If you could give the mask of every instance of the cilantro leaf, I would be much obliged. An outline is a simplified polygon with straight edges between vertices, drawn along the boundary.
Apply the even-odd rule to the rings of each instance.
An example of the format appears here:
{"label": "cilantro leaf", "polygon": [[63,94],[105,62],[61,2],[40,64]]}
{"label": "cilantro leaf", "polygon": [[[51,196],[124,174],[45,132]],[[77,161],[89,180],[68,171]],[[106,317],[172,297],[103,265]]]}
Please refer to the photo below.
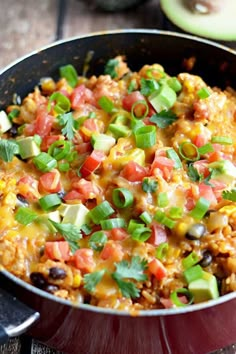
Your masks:
{"label": "cilantro leaf", "polygon": [[19,153],[19,147],[17,143],[13,141],[5,139],[1,139],[0,142],[0,159],[1,159],[6,162],[11,162],[14,156],[14,155]]}
{"label": "cilantro leaf", "polygon": [[123,280],[114,273],[113,273],[112,277],[116,282],[120,289],[123,296],[127,298],[135,298],[139,297],[140,291],[135,285],[135,284],[129,281],[125,281]]}
{"label": "cilantro leaf", "polygon": [[144,281],[147,279],[147,275],[143,273],[145,272],[144,271],[147,267],[147,262],[146,260],[142,260],[139,256],[132,257],[130,264],[128,261],[124,260],[119,263],[115,263],[116,267],[116,272],[112,274],[114,274],[120,278],[130,278],[139,281]]}
{"label": "cilantro leaf", "polygon": [[63,135],[64,135],[69,139],[67,140],[72,140],[74,137],[74,131],[76,128],[76,122],[71,112],[63,114],[62,114],[58,116],[59,124],[63,127],[61,131]]}
{"label": "cilantro leaf", "polygon": [[152,179],[146,177],[146,178],[143,179],[142,186],[143,191],[147,193],[152,193],[156,191],[158,186],[158,182],[156,180]]}
{"label": "cilantro leaf", "polygon": [[198,170],[194,167],[192,163],[190,163],[188,167],[187,173],[191,181],[192,181],[196,182],[201,180],[203,176],[200,174],[199,174]]}
{"label": "cilantro leaf", "polygon": [[140,84],[141,82],[141,88],[140,92],[145,96],[149,96],[150,95],[155,91],[159,89],[159,85],[156,80],[152,79],[146,79],[142,78]]}
{"label": "cilantro leaf", "polygon": [[119,62],[117,59],[111,59],[106,63],[104,73],[111,76],[111,78],[116,78],[118,75],[116,71],[116,67],[118,66]]}
{"label": "cilantro leaf", "polygon": [[129,93],[129,94],[137,88],[137,83],[135,79],[131,80],[129,85],[128,88],[127,92]]}
{"label": "cilantro leaf", "polygon": [[175,113],[169,110],[163,110],[159,113],[157,113],[151,116],[150,121],[154,123],[160,128],[165,128],[170,125],[177,120],[178,117],[177,117]]}
{"label": "cilantro leaf", "polygon": [[84,287],[88,292],[92,292],[94,291],[96,286],[101,280],[105,272],[105,268],[104,270],[99,271],[87,274],[84,275]]}
{"label": "cilantro leaf", "polygon": [[232,190],[223,191],[222,194],[223,199],[228,200],[235,202],[236,202],[236,189],[230,189]]}
{"label": "cilantro leaf", "polygon": [[82,237],[81,231],[80,230],[76,225],[68,223],[58,223],[50,219],[49,220],[51,223],[55,228],[64,238],[69,244],[72,252],[73,254],[78,248],[79,250],[78,239],[79,241]]}

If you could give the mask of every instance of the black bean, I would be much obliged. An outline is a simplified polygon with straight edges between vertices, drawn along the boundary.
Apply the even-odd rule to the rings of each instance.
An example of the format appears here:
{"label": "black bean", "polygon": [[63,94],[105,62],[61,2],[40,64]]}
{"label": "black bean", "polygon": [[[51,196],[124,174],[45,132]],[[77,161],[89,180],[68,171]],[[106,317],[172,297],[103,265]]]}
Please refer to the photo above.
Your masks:
{"label": "black bean", "polygon": [[206,228],[203,224],[199,223],[197,223],[192,225],[191,225],[185,236],[187,239],[192,240],[197,240],[201,238],[206,232]]}
{"label": "black bean", "polygon": [[17,194],[17,206],[28,206],[29,204],[25,197],[20,194]]}
{"label": "black bean", "polygon": [[47,282],[47,281],[42,273],[38,272],[33,272],[30,274],[30,278],[34,286],[38,287],[39,288],[44,288],[46,286]]}
{"label": "black bean", "polygon": [[11,137],[16,137],[18,134],[18,129],[19,125],[13,123],[13,124],[9,131],[7,132],[9,133]]}
{"label": "black bean", "polygon": [[58,290],[58,286],[50,284],[49,284],[45,286],[43,290],[46,290],[44,291],[48,292],[52,294]]}
{"label": "black bean", "polygon": [[63,199],[66,194],[67,193],[63,190],[62,190],[58,192],[57,191],[57,196],[58,194],[59,198]]}
{"label": "black bean", "polygon": [[57,267],[53,267],[49,269],[49,275],[52,279],[57,280],[66,278],[67,275],[65,270],[61,268]]}
{"label": "black bean", "polygon": [[212,263],[213,258],[211,252],[207,250],[203,252],[202,258],[200,262],[199,261],[199,265],[203,267],[204,268],[208,266]]}

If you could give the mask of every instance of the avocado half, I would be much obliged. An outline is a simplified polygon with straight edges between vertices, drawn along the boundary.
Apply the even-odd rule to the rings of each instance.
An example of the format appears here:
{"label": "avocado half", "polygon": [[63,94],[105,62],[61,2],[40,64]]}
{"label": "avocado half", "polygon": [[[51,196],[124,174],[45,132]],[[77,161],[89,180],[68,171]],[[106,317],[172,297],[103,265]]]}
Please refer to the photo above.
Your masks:
{"label": "avocado half", "polygon": [[209,38],[217,40],[230,41],[236,40],[236,1],[232,0],[225,2],[220,11],[208,14],[200,14],[192,12],[190,10],[185,4],[183,0],[160,0],[160,3],[162,10],[168,19],[178,27],[184,31],[200,36]]}

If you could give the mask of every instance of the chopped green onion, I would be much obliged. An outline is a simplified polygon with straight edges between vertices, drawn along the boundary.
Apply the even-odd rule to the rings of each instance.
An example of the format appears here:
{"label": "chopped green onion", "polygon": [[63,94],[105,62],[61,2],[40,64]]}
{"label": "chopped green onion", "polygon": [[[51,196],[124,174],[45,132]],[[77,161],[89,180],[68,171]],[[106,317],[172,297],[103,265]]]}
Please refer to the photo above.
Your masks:
{"label": "chopped green onion", "polygon": [[90,112],[88,116],[88,118],[96,118],[96,114],[93,110],[93,112]]}
{"label": "chopped green onion", "polygon": [[184,276],[188,284],[195,280],[203,278],[204,272],[200,265],[194,265],[194,266],[187,268],[183,273]]}
{"label": "chopped green onion", "polygon": [[114,213],[114,209],[113,209],[108,201],[103,201],[103,202],[92,209],[90,210],[89,215],[92,220],[95,224],[98,224],[103,220],[109,216]]}
{"label": "chopped green onion", "polygon": [[47,153],[43,152],[40,153],[40,154],[33,158],[33,162],[38,170],[42,171],[43,172],[48,172],[50,171],[57,166],[57,161]]}
{"label": "chopped green onion", "polygon": [[81,230],[85,235],[89,235],[91,233],[92,229],[88,224],[83,224],[80,229],[81,229]]}
{"label": "chopped green onion", "polygon": [[63,66],[59,68],[60,74],[60,76],[66,79],[70,86],[74,88],[77,85],[78,81],[78,75],[76,70],[73,65],[69,64],[64,66]]}
{"label": "chopped green onion", "polygon": [[142,120],[135,119],[131,119],[130,123],[130,127],[131,127],[133,133],[135,133],[137,130],[138,129],[142,127],[145,127],[146,126]]}
{"label": "chopped green onion", "polygon": [[102,96],[98,101],[99,106],[105,111],[105,112],[110,113],[114,110],[114,103],[106,96]]}
{"label": "chopped green onion", "polygon": [[[131,108],[131,117],[134,119],[144,119],[147,115],[149,111],[149,108],[147,102],[144,100],[139,100],[134,103],[133,104]],[[138,114],[135,113],[139,112],[138,113]]]}
{"label": "chopped green onion", "polygon": [[176,100],[176,94],[174,90],[167,85],[165,84],[161,86],[160,89],[154,92],[150,95],[148,99],[151,104],[153,107],[158,113],[162,111],[163,110],[169,110],[174,104]]}
{"label": "chopped green onion", "polygon": [[18,109],[13,109],[8,115],[8,119],[11,121],[15,118],[19,116],[20,112],[20,110]]}
{"label": "chopped green onion", "polygon": [[112,219],[102,220],[100,223],[103,230],[110,230],[114,228],[122,228],[126,227],[126,223],[124,219],[122,218],[114,218]]}
{"label": "chopped green onion", "polygon": [[202,219],[208,210],[210,205],[210,201],[202,197],[200,197],[197,202],[194,208],[190,213],[191,214],[189,215],[198,220]]}
{"label": "chopped green onion", "polygon": [[150,214],[146,211],[145,211],[139,216],[142,221],[147,225],[151,223],[152,222],[152,218]]}
{"label": "chopped green onion", "polygon": [[171,148],[172,149],[167,149],[166,152],[167,157],[174,161],[174,167],[175,169],[179,169],[183,167],[182,164],[182,163],[178,155],[175,150]]}
{"label": "chopped green onion", "polygon": [[179,207],[176,207],[174,206],[170,208],[169,212],[169,216],[173,219],[180,219],[182,217],[183,213],[183,208]]}
{"label": "chopped green onion", "polygon": [[176,222],[168,217],[166,215],[163,211],[159,210],[158,210],[155,215],[154,218],[156,221],[171,229],[174,227]]}
{"label": "chopped green onion", "polygon": [[125,208],[131,206],[133,203],[134,199],[133,195],[128,189],[124,188],[117,188],[113,190],[112,195],[113,202],[117,208]]}
{"label": "chopped green onion", "polygon": [[101,251],[103,248],[105,243],[106,243],[108,239],[106,234],[102,231],[97,231],[92,234],[89,240],[89,245],[93,250],[97,251]]}
{"label": "chopped green onion", "polygon": [[160,192],[158,195],[157,205],[161,208],[163,208],[167,206],[169,202],[168,196],[166,192]]}
{"label": "chopped green onion", "polygon": [[236,189],[232,189],[230,190],[226,190],[222,192],[222,195],[223,199],[228,200],[235,202],[236,202]]}
{"label": "chopped green onion", "polygon": [[179,147],[179,153],[182,158],[187,161],[195,161],[199,160],[200,156],[197,146],[190,142],[183,142]]}
{"label": "chopped green onion", "polygon": [[60,198],[57,193],[53,193],[40,198],[39,201],[39,203],[42,209],[46,211],[53,209],[55,207],[59,206],[62,202]]}
{"label": "chopped green onion", "polygon": [[211,93],[207,87],[204,87],[200,89],[197,93],[197,94],[200,99],[204,99],[208,98],[211,94]]}
{"label": "chopped green onion", "polygon": [[140,242],[144,242],[150,238],[151,234],[151,229],[150,229],[146,227],[138,227],[134,229],[131,235],[132,239]]}
{"label": "chopped green onion", "polygon": [[211,138],[211,142],[214,143],[216,143],[224,145],[229,145],[233,144],[233,139],[231,137],[223,136],[214,136]]}
{"label": "chopped green onion", "polygon": [[142,190],[147,193],[153,193],[157,190],[158,184],[159,183],[155,180],[147,177],[145,177],[142,182]]}
{"label": "chopped green onion", "polygon": [[54,100],[56,103],[53,109],[59,114],[63,114],[70,111],[71,105],[70,101],[66,96],[59,92],[54,92],[49,98],[48,108],[49,112],[51,108],[51,104]]}
{"label": "chopped green onion", "polygon": [[67,162],[59,162],[58,165],[58,170],[61,172],[65,172],[69,171],[70,167],[70,164]]}
{"label": "chopped green onion", "polygon": [[166,242],[162,242],[164,243],[159,244],[157,248],[156,247],[155,255],[157,259],[162,260],[166,257],[169,247],[168,243]]}
{"label": "chopped green onion", "polygon": [[142,149],[151,147],[156,144],[156,127],[151,125],[146,125],[148,126],[141,127],[136,130],[134,134],[137,148],[142,148]]}
{"label": "chopped green onion", "polygon": [[134,219],[130,219],[128,226],[128,230],[127,228],[128,233],[132,234],[133,231],[137,228],[145,227],[145,225],[139,221]]}
{"label": "chopped green onion", "polygon": [[202,155],[212,152],[214,152],[214,148],[211,143],[208,143],[198,148],[198,151],[200,155]]}
{"label": "chopped green onion", "polygon": [[70,151],[71,147],[71,143],[69,141],[63,140],[58,140],[51,144],[48,150],[48,154],[49,154],[58,161],[66,157]]}
{"label": "chopped green onion", "polygon": [[[188,306],[193,303],[194,298],[190,291],[188,289],[182,288],[180,288],[174,291],[170,294],[170,298],[174,305],[178,307],[183,307]],[[186,304],[182,302],[179,298],[179,295],[185,295],[188,299],[188,303]]]}
{"label": "chopped green onion", "polygon": [[38,218],[38,214],[34,212],[34,211],[27,207],[20,207],[17,211],[15,215],[15,217],[16,221],[23,225],[27,225],[31,223]]}
{"label": "chopped green onion", "polygon": [[41,142],[42,144],[42,139],[40,135],[36,134],[33,136],[34,143],[35,142],[40,148]]}
{"label": "chopped green onion", "polygon": [[182,265],[185,270],[193,266],[199,262],[199,257],[195,252],[191,252],[189,255],[182,260]]}
{"label": "chopped green onion", "polygon": [[167,80],[167,84],[176,92],[179,92],[182,88],[182,86],[180,82],[177,78],[178,77],[171,77],[171,78]]}

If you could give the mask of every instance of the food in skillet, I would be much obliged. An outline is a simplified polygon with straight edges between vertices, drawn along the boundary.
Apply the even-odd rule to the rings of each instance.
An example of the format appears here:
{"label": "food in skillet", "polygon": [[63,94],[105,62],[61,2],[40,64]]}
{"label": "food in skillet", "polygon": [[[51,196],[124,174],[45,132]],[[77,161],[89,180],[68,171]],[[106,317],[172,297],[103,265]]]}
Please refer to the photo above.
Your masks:
{"label": "food in skillet", "polygon": [[146,65],[137,72],[132,72],[120,56],[108,61],[105,67],[104,75],[87,78],[79,76],[73,66],[67,65],[60,68],[61,79],[57,82],[50,78],[42,78],[40,85],[21,102],[10,106],[0,113],[0,172],[1,214],[0,262],[5,269],[27,282],[56,296],[76,302],[124,310],[134,310],[178,307],[207,301],[236,290],[236,172],[235,161],[236,95],[234,90],[229,88],[225,91],[210,87],[199,77],[185,72],[171,78],[160,64]]}

